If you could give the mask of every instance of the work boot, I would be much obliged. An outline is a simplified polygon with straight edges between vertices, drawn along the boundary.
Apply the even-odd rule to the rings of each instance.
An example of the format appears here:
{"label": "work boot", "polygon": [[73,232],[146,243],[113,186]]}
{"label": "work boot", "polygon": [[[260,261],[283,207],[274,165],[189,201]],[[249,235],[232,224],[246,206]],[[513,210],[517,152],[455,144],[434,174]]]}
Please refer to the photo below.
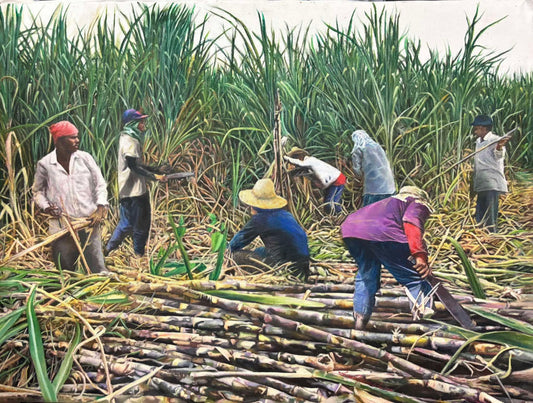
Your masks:
{"label": "work boot", "polygon": [[364,315],[358,313],[354,313],[355,329],[356,330],[364,330],[369,321],[370,316],[362,316]]}

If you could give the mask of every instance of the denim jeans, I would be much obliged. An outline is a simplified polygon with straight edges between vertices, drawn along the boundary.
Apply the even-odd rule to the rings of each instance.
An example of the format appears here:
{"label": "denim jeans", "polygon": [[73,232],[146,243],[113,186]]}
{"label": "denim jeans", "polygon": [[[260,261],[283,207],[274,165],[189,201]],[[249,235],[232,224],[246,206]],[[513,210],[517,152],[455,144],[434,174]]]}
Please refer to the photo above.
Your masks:
{"label": "denim jeans", "polygon": [[146,243],[149,235],[151,220],[151,209],[150,205],[149,194],[147,193],[141,196],[124,198],[120,200],[120,219],[118,224],[106,246],[107,253],[119,247],[126,237],[131,234],[133,242],[134,253],[140,256],[144,255]]}
{"label": "denim jeans", "polygon": [[380,273],[382,264],[389,271],[400,284],[407,287],[411,294],[416,300],[420,294],[427,295],[431,290],[431,286],[427,281],[423,280],[408,259],[411,255],[408,244],[395,242],[383,242],[364,240],[356,238],[344,238],[345,244],[358,266],[355,282],[355,291],[353,299],[354,305],[354,312],[362,315],[367,318],[371,316],[375,303],[375,295],[380,287]]}
{"label": "denim jeans", "polygon": [[362,203],[362,207],[366,206],[389,197],[393,196],[393,194],[364,194],[363,196]]}
{"label": "denim jeans", "polygon": [[327,214],[340,213],[342,209],[342,204],[340,203],[343,191],[345,186],[343,185],[336,186],[332,185],[325,189],[324,194],[324,205],[325,205],[324,209]]}
{"label": "denim jeans", "polygon": [[497,232],[497,223],[499,204],[499,199],[500,191],[489,190],[491,191],[483,191],[477,193],[477,200],[475,217],[477,222],[484,226],[491,232]]}

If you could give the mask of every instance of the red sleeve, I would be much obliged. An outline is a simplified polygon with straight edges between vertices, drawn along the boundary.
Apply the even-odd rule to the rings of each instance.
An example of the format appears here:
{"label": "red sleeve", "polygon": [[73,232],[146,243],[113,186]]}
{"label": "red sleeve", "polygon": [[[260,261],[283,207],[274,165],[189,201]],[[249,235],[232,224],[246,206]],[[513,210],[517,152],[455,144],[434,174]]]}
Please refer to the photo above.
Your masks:
{"label": "red sleeve", "polygon": [[403,223],[405,234],[406,234],[410,250],[412,255],[416,257],[416,255],[423,255],[427,257],[428,254],[426,248],[425,244],[423,240],[423,233],[421,229],[417,226],[408,222]]}

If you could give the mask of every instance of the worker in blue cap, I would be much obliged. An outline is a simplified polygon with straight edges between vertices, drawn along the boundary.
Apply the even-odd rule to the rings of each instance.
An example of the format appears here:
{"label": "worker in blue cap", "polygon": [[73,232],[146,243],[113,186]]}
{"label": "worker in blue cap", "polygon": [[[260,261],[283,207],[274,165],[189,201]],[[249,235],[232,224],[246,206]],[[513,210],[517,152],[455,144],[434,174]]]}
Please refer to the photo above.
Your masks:
{"label": "worker in blue cap", "polygon": [[497,232],[497,221],[499,205],[499,194],[508,192],[507,182],[505,178],[504,171],[505,144],[509,141],[510,137],[500,137],[492,133],[493,122],[490,116],[484,115],[478,115],[471,124],[473,127],[473,133],[476,138],[476,153],[474,159],[474,166],[473,189],[477,195],[476,212],[475,214],[476,222],[485,227],[491,232]]}
{"label": "worker in blue cap", "polygon": [[137,257],[142,257],[145,252],[145,247],[148,239],[151,221],[151,209],[149,195],[146,183],[146,179],[166,182],[166,175],[159,173],[159,168],[142,165],[142,148],[146,129],[145,120],[148,116],[134,109],[129,109],[124,112],[122,117],[123,129],[120,134],[118,157],[118,176],[120,211],[120,219],[118,224],[106,246],[104,253],[106,257],[112,250],[117,249],[128,235],[132,236],[134,252]]}

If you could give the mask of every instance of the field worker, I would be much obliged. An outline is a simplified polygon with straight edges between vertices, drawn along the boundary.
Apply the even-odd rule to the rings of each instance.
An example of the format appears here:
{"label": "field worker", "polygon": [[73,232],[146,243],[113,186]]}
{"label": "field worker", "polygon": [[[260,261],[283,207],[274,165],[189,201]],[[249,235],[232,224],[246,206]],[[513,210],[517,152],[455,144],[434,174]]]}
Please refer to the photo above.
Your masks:
{"label": "field worker", "polygon": [[384,150],[379,144],[370,138],[366,131],[362,130],[357,130],[352,133],[352,138],[354,145],[351,153],[354,172],[356,176],[363,180],[363,198],[362,205],[365,206],[391,196],[396,192],[396,186],[391,167]]}
{"label": "field worker", "polygon": [[340,213],[342,209],[341,199],[346,181],[345,175],[335,167],[315,157],[310,156],[308,152],[297,147],[293,147],[289,153],[283,159],[296,166],[311,169],[313,176],[313,183],[324,191],[324,206],[326,214]]}
{"label": "field worker", "polygon": [[129,109],[124,112],[122,117],[123,129],[120,134],[118,157],[118,174],[120,217],[118,224],[107,244],[105,252],[106,255],[118,248],[123,241],[128,235],[132,235],[134,253],[138,257],[143,257],[149,234],[151,222],[151,209],[149,195],[146,183],[147,179],[163,182],[167,180],[165,175],[157,174],[158,168],[142,165],[142,150],[146,128],[145,120],[148,116],[134,109]]}
{"label": "field worker", "polygon": [[[49,130],[55,146],[54,150],[38,161],[32,190],[34,201],[38,207],[52,217],[49,221],[49,229],[51,234],[56,233],[67,227],[66,219],[75,224],[78,219],[90,219],[89,229],[82,229],[78,231],[80,243],[83,248],[85,260],[92,272],[107,272],[104,263],[100,229],[100,225],[107,215],[108,207],[106,183],[98,166],[93,158],[89,153],[79,150],[79,137],[77,128],[71,123],[67,121],[61,121],[50,126]],[[74,270],[75,264],[79,256],[79,250],[72,236],[65,236],[52,243],[52,251],[54,262],[58,268],[65,270]]]}
{"label": "field worker", "polygon": [[354,303],[354,316],[356,329],[360,330],[364,329],[372,313],[375,302],[375,295],[380,287],[381,264],[394,276],[396,280],[407,288],[413,298],[429,313],[431,306],[430,298],[425,298],[431,290],[430,284],[423,279],[432,273],[428,263],[428,253],[423,239],[424,225],[431,212],[426,192],[414,186],[407,186],[400,189],[399,194],[366,206],[349,215],[341,225],[341,233],[345,244],[358,266],[355,282]]}
{"label": "field worker", "polygon": [[[309,253],[307,236],[304,230],[298,223],[291,213],[282,208],[287,205],[287,201],[275,193],[274,184],[271,179],[259,179],[251,190],[244,190],[239,193],[240,200],[245,204],[251,207],[251,218],[246,224],[233,238],[229,244],[230,250],[233,254],[235,262],[240,265],[250,265],[250,258],[259,260],[271,265],[281,264],[291,262],[291,268],[296,272],[306,277],[309,270]],[[252,251],[241,250],[259,236],[265,245]]]}
{"label": "field worker", "polygon": [[490,232],[497,232],[497,223],[499,204],[499,195],[508,191],[507,183],[505,178],[504,171],[505,144],[509,141],[509,137],[501,138],[492,133],[492,120],[489,116],[478,115],[472,123],[474,136],[476,136],[476,152],[491,143],[495,143],[474,155],[474,168],[473,189],[477,196],[476,212],[475,214],[476,222],[486,227]]}

